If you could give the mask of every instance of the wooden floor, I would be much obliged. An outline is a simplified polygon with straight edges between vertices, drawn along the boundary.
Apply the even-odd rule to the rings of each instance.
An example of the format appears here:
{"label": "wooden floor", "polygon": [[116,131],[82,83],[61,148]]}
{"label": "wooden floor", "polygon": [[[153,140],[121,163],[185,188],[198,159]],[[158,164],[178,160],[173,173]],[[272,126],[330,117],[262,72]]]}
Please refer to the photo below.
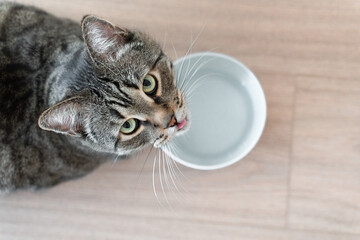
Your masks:
{"label": "wooden floor", "polygon": [[154,195],[152,185],[152,152],[140,175],[147,152],[137,157],[104,165],[93,173],[81,179],[63,184],[44,192],[22,192],[0,197],[0,239],[6,240],[23,239],[45,240],[52,239],[100,240],[109,239],[192,239],[229,239],[278,240],[322,239],[331,240],[360,240],[360,0],[307,0],[299,1],[277,0],[270,1],[248,0],[213,1],[207,0],[159,0],[155,1],[141,0],[132,1],[98,0],[22,0],[48,10],[57,15],[80,21],[83,15],[93,13],[108,19],[117,24],[144,30],[163,43],[167,39],[165,48],[171,56],[175,56],[171,45],[172,41],[179,55],[184,55],[190,44],[191,36],[196,34],[205,26],[204,30],[195,46],[193,51],[215,50],[235,57],[251,68],[258,77],[265,91],[268,105],[268,119],[264,133],[259,143],[247,157],[233,166],[217,171],[198,171],[180,167],[187,179],[181,180],[184,189],[179,193],[164,186],[169,205],[163,195],[159,181],[159,175],[155,175],[158,198],[163,206],[159,205]]}

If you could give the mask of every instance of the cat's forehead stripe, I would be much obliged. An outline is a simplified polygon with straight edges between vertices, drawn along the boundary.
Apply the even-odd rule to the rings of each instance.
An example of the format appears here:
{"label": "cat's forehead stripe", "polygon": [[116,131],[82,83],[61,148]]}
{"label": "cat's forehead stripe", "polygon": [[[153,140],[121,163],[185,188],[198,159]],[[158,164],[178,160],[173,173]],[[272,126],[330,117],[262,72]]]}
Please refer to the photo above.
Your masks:
{"label": "cat's forehead stripe", "polygon": [[165,54],[161,51],[159,55],[155,61],[151,69],[154,69],[157,64],[161,59],[164,55]]}
{"label": "cat's forehead stripe", "polygon": [[138,90],[139,90],[139,89],[138,85],[129,81],[123,81],[123,83],[126,87],[131,88]]}
{"label": "cat's forehead stripe", "polygon": [[125,117],[118,111],[116,109],[110,108],[110,113],[112,116],[113,117],[120,120],[124,119]]}

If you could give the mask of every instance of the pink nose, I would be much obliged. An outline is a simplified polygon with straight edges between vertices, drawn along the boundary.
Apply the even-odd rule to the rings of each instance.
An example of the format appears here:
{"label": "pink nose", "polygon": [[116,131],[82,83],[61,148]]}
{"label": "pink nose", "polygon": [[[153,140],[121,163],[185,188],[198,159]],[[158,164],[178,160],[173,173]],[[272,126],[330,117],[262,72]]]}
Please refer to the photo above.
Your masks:
{"label": "pink nose", "polygon": [[187,121],[186,120],[185,118],[184,120],[183,120],[179,123],[177,125],[178,129],[180,130],[185,126]]}

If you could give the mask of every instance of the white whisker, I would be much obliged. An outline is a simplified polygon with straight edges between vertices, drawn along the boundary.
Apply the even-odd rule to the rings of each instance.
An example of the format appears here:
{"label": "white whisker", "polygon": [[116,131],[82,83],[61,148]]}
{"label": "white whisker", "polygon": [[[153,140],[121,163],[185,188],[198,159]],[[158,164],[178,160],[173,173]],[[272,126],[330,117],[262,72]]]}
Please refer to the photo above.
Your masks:
{"label": "white whisker", "polygon": [[165,182],[169,191],[171,192],[172,188],[170,186],[167,175],[165,161],[166,163],[165,158],[165,154],[162,150],[161,152],[162,156],[162,165],[163,171]]}
{"label": "white whisker", "polygon": [[[171,181],[176,191],[182,195],[182,193],[178,188],[173,176],[172,170],[170,166],[169,161],[171,161],[171,160],[165,153],[165,158],[167,165],[168,171],[170,178]],[[176,197],[177,201],[181,203],[181,202],[177,196],[175,191],[174,193],[175,197]]]}
{"label": "white whisker", "polygon": [[165,49],[167,40],[167,32],[165,32],[163,44],[162,49]]}
{"label": "white whisker", "polygon": [[[173,161],[173,162],[175,166],[178,171],[182,176],[183,177],[188,181],[191,182],[183,173],[178,166],[176,161]],[[168,146],[171,146],[173,152],[178,153],[178,148],[177,146],[174,142],[170,145]]]}
{"label": "white whisker", "polygon": [[[136,186],[138,185],[140,178],[145,166],[148,159],[151,153],[154,148],[155,147],[151,146],[149,151],[142,166],[142,167],[137,179]],[[143,153],[143,150],[142,151]]]}
{"label": "white whisker", "polygon": [[166,195],[162,181],[162,177],[161,170],[162,172],[161,165],[161,157],[160,152],[162,151],[158,151],[159,155],[159,167],[158,172],[159,170],[159,178],[161,187],[163,194],[164,197],[166,202],[168,205],[169,206],[171,207]]}
{"label": "white whisker", "polygon": [[[185,188],[182,183],[181,178],[178,177],[172,165],[172,162],[174,162],[174,160],[168,156],[167,155],[168,167],[169,167],[169,171],[173,177],[172,180],[175,187],[177,191],[181,196],[184,200],[188,200],[187,198],[182,191],[183,191],[187,193],[189,192]],[[178,187],[176,183],[176,179],[177,180],[181,189],[181,191]],[[168,146],[167,149],[169,149],[168,147],[170,146]],[[167,150],[169,151],[171,150]]]}
{"label": "white whisker", "polygon": [[[180,185],[183,186],[182,184],[182,180],[176,172],[174,168],[172,162],[175,160],[171,160],[173,161],[169,162],[170,164],[170,168],[171,166],[172,171],[174,174],[175,179],[179,181]],[[172,148],[172,146],[168,145],[168,149]],[[173,148],[171,151],[174,152]],[[168,151],[170,151],[169,149]]]}
{"label": "white whisker", "polygon": [[183,87],[183,91],[187,91],[185,90],[190,88],[188,87],[192,85],[190,84],[194,83],[192,82],[192,78],[196,75],[199,70],[211,61],[215,59],[214,58],[210,58],[210,59],[202,63],[199,66],[192,74],[189,79]]}
{"label": "white whisker", "polygon": [[[207,54],[203,54],[199,59],[198,57],[198,60],[194,63],[192,67],[189,71],[187,75],[186,74],[185,79],[187,79],[189,74],[190,74],[195,66],[197,66],[197,65],[206,55]],[[205,52],[205,53],[210,52],[216,49],[217,48],[214,48],[210,50]],[[190,78],[191,80],[191,77]]]}
{"label": "white whisker", "polygon": [[178,183],[178,186],[179,192],[184,200],[188,201],[189,200],[185,195],[184,193],[189,194],[190,194],[189,192],[184,185],[182,178],[179,175],[173,165],[175,162],[172,158],[170,162],[169,160],[169,165],[172,172],[174,176],[174,180]]}
{"label": "white whisker", "polygon": [[158,203],[161,207],[164,207],[162,203],[161,203],[159,199],[156,191],[155,176],[155,171],[157,158],[155,154],[155,157],[153,167],[152,181],[153,189],[154,194]]}
{"label": "white whisker", "polygon": [[[191,57],[187,62],[187,66],[185,71],[184,72],[185,77],[188,74],[188,73],[191,62]],[[180,89],[184,88],[183,87],[183,85],[186,81],[185,82],[186,78],[184,77],[181,77],[182,75],[182,71],[180,74],[181,81]],[[192,40],[192,33],[191,36],[191,42],[192,42],[189,49],[190,50],[188,54],[191,54],[192,52],[194,42]]]}
{"label": "white whisker", "polygon": [[183,92],[187,99],[191,96],[191,92],[192,94],[198,87],[203,85],[204,83],[205,85],[205,82],[201,82],[203,79],[213,75],[216,75],[216,73],[208,73],[210,74],[206,74],[200,77],[195,80],[194,81],[191,86],[188,87],[190,88],[188,88]]}
{"label": "white whisker", "polygon": [[178,59],[177,51],[176,51],[173,41],[171,40],[172,47],[175,55],[175,59]]}
{"label": "white whisker", "polygon": [[[183,79],[181,77],[182,72],[185,60],[184,62],[183,60],[180,66],[180,70],[176,73],[176,81],[179,83],[176,85],[180,86],[181,89],[182,81]],[[191,43],[189,47],[189,48],[184,57],[186,57],[188,54],[190,50],[191,46]]]}
{"label": "white whisker", "polygon": [[195,93],[197,89],[205,84],[206,84],[206,82],[202,82],[199,80],[203,80],[201,79],[206,78],[213,75],[218,75],[215,73],[211,73],[204,75],[198,79],[196,81],[191,88],[192,89],[189,89],[184,93],[187,101],[188,105],[190,105],[192,104],[191,100],[193,97],[194,91]]}
{"label": "white whisker", "polygon": [[[194,40],[195,41],[192,41],[187,52],[186,53],[184,57],[186,57],[190,52],[191,50],[192,52],[193,47],[197,41],[204,30],[206,25],[205,23],[199,32]],[[178,79],[180,84],[182,85],[182,83],[184,79],[181,79],[182,68],[183,66],[184,60],[181,65],[179,73],[180,73],[177,79]],[[191,38],[192,40],[192,37]],[[181,89],[181,86],[180,87]]]}
{"label": "white whisker", "polygon": [[113,165],[117,162],[118,158],[121,154],[120,153],[118,154],[117,155],[112,164]]}

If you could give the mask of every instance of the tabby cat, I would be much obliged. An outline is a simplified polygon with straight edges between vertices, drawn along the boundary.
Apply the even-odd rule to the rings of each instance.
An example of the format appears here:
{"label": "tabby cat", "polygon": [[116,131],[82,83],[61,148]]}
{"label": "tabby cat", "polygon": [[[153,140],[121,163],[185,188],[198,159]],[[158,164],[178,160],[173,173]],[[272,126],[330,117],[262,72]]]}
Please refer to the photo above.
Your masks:
{"label": "tabby cat", "polygon": [[60,182],[87,174],[104,161],[118,155],[127,155],[148,145],[160,147],[175,136],[187,130],[189,125],[184,95],[176,86],[173,64],[157,43],[144,33],[115,26],[107,21],[90,15],[83,17],[81,25],[66,19],[60,19],[37,8],[8,2],[0,2],[0,192],[23,188],[41,188],[51,186]]}

